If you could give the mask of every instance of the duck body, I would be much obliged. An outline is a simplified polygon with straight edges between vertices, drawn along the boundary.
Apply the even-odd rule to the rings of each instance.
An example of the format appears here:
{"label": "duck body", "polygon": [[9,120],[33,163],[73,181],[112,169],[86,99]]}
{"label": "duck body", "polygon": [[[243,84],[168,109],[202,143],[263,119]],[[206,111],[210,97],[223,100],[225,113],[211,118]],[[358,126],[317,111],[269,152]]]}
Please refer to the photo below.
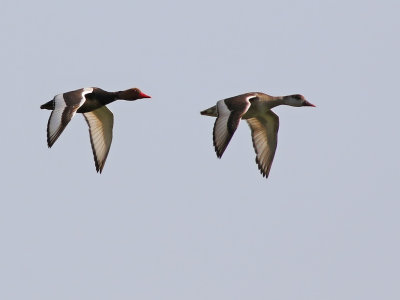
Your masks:
{"label": "duck body", "polygon": [[[42,105],[41,108],[43,109],[54,110],[55,97],[62,97],[64,101],[70,105],[78,105],[83,95],[84,95],[85,100],[76,112],[81,113],[89,112],[122,98],[118,98],[119,92],[109,92],[99,88],[95,87],[91,88],[84,88],[68,92],[61,94],[55,96],[54,99]],[[142,93],[145,97],[142,98],[148,98],[150,97]],[[126,100],[137,100],[135,99],[123,99]]]}
{"label": "duck body", "polygon": [[53,99],[40,106],[40,109],[52,110],[47,127],[47,141],[49,149],[53,145],[76,113],[82,113],[89,127],[90,139],[96,167],[96,170],[101,173],[105,163],[111,144],[114,118],[112,113],[105,105],[120,99],[131,101],[143,98],[151,98],[136,88],[115,92],[109,92],[96,87],[89,87],[76,90],[56,95]]}
{"label": "duck body", "polygon": [[279,118],[271,109],[279,105],[287,105],[299,107],[302,106],[315,106],[304,99],[303,95],[273,96],[258,92],[252,92],[243,94],[218,101],[216,105],[202,111],[201,114],[217,118],[214,124],[213,133],[213,144],[218,158],[221,158],[238,126],[241,119],[245,119],[250,127],[254,149],[256,153],[256,162],[262,175],[268,177],[277,146],[277,136],[279,128]]}
{"label": "duck body", "polygon": [[[278,99],[271,99],[274,98],[279,98],[260,93],[255,92],[253,93],[248,93],[228,98],[221,100],[227,107],[231,111],[237,111],[241,109],[247,109],[245,113],[240,118],[245,119],[251,118],[276,106],[280,104]],[[215,105],[203,111],[200,114],[209,116],[218,117],[218,112],[217,105]],[[260,100],[260,95],[271,97],[268,101],[264,101]],[[249,102],[250,106],[247,108]]]}
{"label": "duck body", "polygon": [[117,100],[117,93],[115,92],[108,92],[103,90],[99,88],[93,88],[92,92],[85,95],[85,97],[86,101],[82,104],[77,111],[77,113],[84,113],[92,111],[113,102]]}

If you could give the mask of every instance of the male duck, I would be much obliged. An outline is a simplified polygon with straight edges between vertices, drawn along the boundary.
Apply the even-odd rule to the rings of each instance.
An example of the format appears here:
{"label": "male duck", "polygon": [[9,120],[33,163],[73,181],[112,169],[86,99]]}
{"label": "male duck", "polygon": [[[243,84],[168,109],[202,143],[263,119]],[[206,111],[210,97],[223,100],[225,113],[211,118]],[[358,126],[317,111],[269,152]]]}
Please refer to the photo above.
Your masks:
{"label": "male duck", "polygon": [[218,101],[216,105],[200,112],[203,115],[217,117],[213,130],[213,142],[218,159],[221,158],[232,137],[238,126],[241,119],[245,119],[249,125],[251,130],[253,145],[256,155],[256,162],[261,173],[264,177],[268,177],[276,149],[277,145],[277,137],[279,126],[279,117],[270,109],[279,105],[288,105],[297,107],[304,106],[316,106],[306,101],[302,95],[277,96],[277,97],[258,92],[253,92],[236,96]]}
{"label": "male duck", "polygon": [[108,92],[96,87],[84,88],[56,95],[53,100],[41,105],[40,109],[45,109],[52,110],[47,127],[47,141],[49,149],[54,144],[76,112],[82,113],[89,127],[90,139],[97,173],[102,171],[112,142],[113,114],[105,105],[120,99],[131,101],[143,98],[151,98],[136,88],[132,88],[127,90],[114,92]]}

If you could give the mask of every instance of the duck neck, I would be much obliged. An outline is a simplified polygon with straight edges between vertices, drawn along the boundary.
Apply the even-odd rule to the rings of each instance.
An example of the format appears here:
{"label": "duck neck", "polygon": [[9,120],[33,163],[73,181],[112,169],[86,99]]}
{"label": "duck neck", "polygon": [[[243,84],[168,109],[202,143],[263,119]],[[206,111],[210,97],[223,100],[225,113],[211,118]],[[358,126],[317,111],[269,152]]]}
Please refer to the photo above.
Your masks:
{"label": "duck neck", "polygon": [[127,92],[126,90],[122,91],[119,91],[115,92],[115,95],[116,99],[123,100],[127,100],[128,97]]}
{"label": "duck neck", "polygon": [[273,101],[269,101],[269,108],[272,108],[280,105],[285,104],[284,101],[283,97],[278,96],[273,98]]}
{"label": "duck neck", "polygon": [[115,92],[108,92],[98,88],[94,89],[93,93],[92,93],[95,99],[104,105],[106,105],[117,100],[117,93]]}
{"label": "duck neck", "polygon": [[118,98],[115,92],[111,92],[109,96],[104,99],[106,105],[107,104],[111,103],[113,102],[117,100],[118,100]]}

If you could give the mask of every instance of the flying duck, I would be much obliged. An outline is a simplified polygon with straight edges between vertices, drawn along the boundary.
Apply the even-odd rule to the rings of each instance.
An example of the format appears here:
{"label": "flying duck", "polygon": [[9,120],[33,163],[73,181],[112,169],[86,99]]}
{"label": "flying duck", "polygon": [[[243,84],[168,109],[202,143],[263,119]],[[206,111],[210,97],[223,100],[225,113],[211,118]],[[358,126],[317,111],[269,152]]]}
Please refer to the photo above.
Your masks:
{"label": "flying duck", "polygon": [[277,145],[277,138],[279,126],[279,118],[271,109],[276,106],[281,105],[288,105],[297,107],[304,106],[315,106],[307,101],[303,96],[298,94],[286,96],[272,96],[258,92],[253,92],[236,96],[218,101],[216,105],[205,110],[201,111],[201,115],[217,117],[213,130],[213,143],[217,157],[221,158],[238,126],[241,119],[245,119],[250,127],[254,149],[256,154],[256,162],[262,175],[267,178],[269,174]]}
{"label": "flying duck", "polygon": [[102,172],[112,141],[113,119],[113,113],[105,106],[108,104],[117,100],[126,100],[131,101],[143,98],[152,98],[136,88],[132,88],[127,90],[114,92],[109,92],[96,87],[84,88],[56,95],[52,100],[40,106],[41,109],[52,110],[47,126],[47,142],[49,149],[53,145],[75,114],[76,113],[82,113],[89,127],[90,140],[97,172]]}

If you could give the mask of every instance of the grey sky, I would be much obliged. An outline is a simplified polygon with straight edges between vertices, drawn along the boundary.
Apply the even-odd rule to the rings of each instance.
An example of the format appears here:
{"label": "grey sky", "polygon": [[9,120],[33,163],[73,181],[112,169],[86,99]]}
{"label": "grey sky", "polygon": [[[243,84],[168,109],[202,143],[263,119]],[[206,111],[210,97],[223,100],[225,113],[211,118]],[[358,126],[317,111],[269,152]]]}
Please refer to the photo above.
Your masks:
{"label": "grey sky", "polygon": [[[398,72],[400,68],[399,1],[205,1],[194,3],[187,1],[111,1],[107,3],[74,1],[5,1],[0,11],[2,104],[1,133],[2,137],[0,223],[0,299],[341,299],[400,299],[399,185],[400,167]],[[269,180],[264,180],[257,168],[248,125],[242,122],[221,160],[217,159],[212,146],[213,118],[200,116],[199,111],[215,104],[217,100],[249,91],[260,91],[273,95],[302,94],[318,108],[279,107],[273,110],[280,116],[279,143]],[[114,139],[102,176],[95,172],[87,127],[81,114],[75,117],[51,150],[46,147],[46,130],[49,111],[40,111],[39,106],[61,92],[95,85],[109,91],[138,87],[153,97],[131,103],[121,101],[109,105],[115,116]]]}

